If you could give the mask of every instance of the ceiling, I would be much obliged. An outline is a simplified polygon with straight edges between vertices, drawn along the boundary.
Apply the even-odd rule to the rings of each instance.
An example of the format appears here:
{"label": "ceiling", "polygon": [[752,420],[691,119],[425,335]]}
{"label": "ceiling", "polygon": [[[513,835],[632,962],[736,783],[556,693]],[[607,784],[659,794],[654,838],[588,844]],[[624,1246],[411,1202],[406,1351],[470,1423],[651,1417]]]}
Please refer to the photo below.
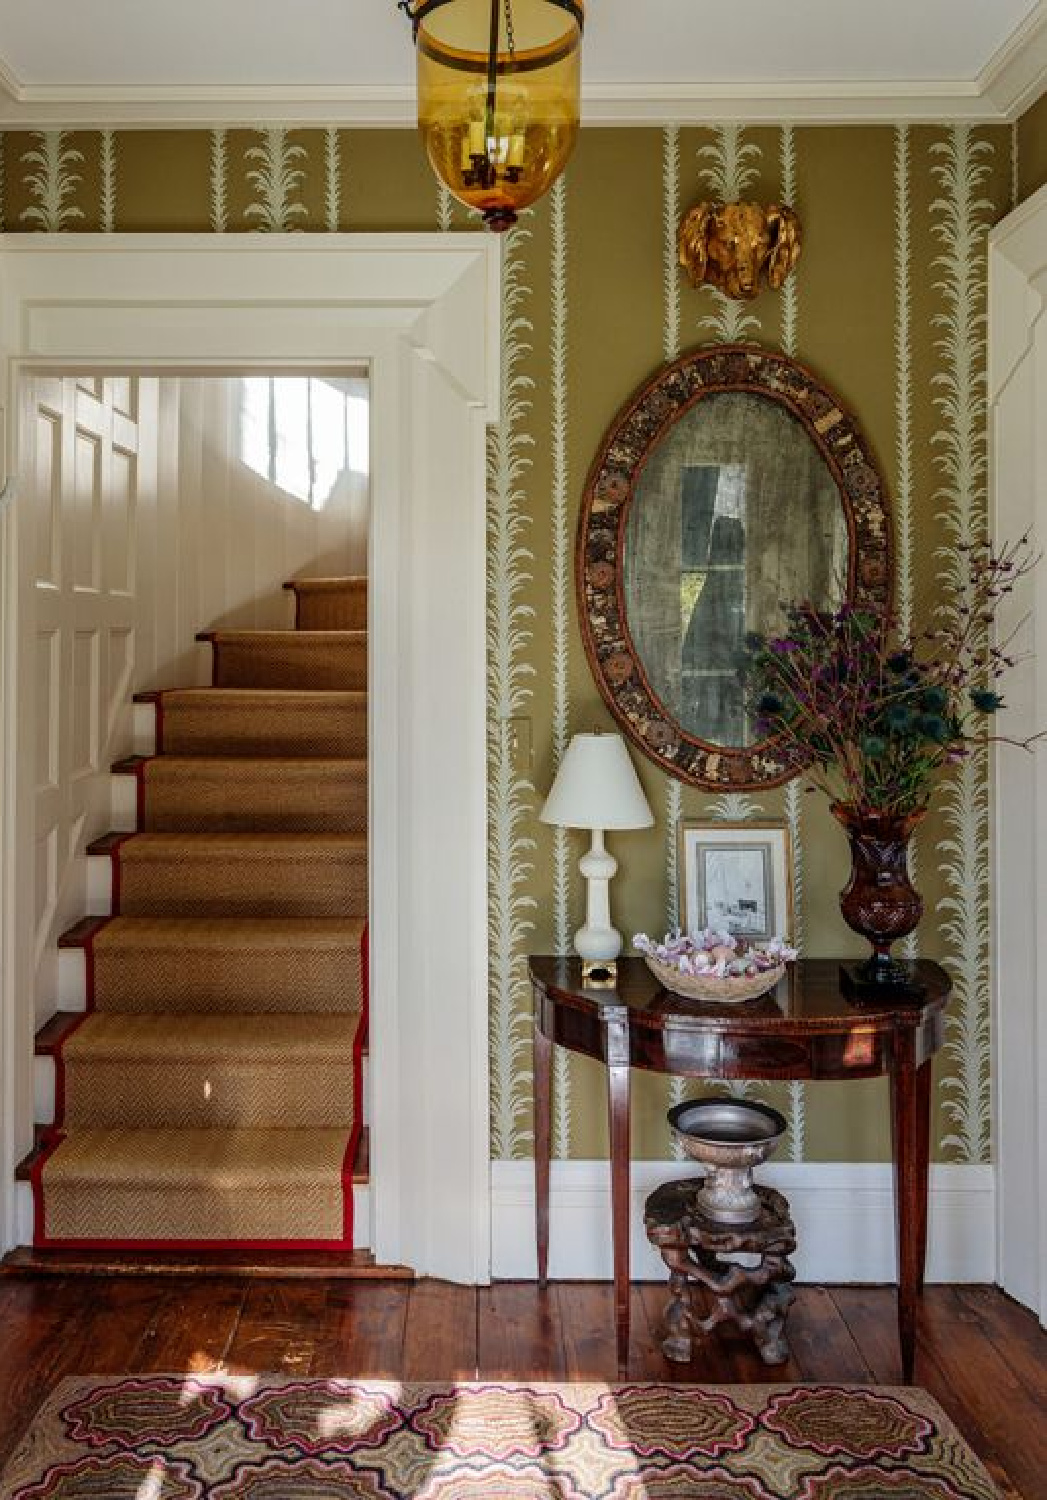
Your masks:
{"label": "ceiling", "polygon": [[[1015,118],[1047,85],[1047,0],[661,0],[589,0],[584,59],[586,119],[589,123],[740,118],[838,119]],[[0,122],[30,125],[308,122],[407,123],[413,118],[413,61],[409,24],[392,0],[9,0],[0,0]]]}

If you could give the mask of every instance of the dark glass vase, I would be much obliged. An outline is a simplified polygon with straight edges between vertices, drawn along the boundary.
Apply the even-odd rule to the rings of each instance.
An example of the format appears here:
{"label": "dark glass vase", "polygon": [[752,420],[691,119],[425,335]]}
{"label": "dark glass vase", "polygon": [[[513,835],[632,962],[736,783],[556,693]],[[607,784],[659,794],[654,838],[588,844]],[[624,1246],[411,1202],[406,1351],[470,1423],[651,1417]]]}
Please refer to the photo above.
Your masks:
{"label": "dark glass vase", "polygon": [[863,986],[906,986],[910,979],[910,969],[890,956],[891,944],[915,931],[924,911],[923,900],[911,882],[908,866],[909,839],[923,815],[922,811],[905,815],[860,812],[846,804],[832,803],[832,811],[847,833],[853,863],[849,881],[840,894],[841,913],[851,929],[868,939],[874,952],[856,974]]}

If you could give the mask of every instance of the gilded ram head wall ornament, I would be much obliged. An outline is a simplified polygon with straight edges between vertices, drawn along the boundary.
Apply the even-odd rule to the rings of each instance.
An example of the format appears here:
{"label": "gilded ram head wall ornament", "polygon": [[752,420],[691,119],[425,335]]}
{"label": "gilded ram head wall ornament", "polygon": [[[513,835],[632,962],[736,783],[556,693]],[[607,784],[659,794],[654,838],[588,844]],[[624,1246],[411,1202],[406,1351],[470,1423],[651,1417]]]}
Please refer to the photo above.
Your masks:
{"label": "gilded ram head wall ornament", "polygon": [[682,220],[679,232],[679,259],[695,287],[707,281],[732,298],[748,301],[758,295],[764,281],[773,288],[780,288],[800,257],[801,227],[798,216],[790,207],[777,204],[763,205],[741,201],[722,204],[707,202],[696,205]]}

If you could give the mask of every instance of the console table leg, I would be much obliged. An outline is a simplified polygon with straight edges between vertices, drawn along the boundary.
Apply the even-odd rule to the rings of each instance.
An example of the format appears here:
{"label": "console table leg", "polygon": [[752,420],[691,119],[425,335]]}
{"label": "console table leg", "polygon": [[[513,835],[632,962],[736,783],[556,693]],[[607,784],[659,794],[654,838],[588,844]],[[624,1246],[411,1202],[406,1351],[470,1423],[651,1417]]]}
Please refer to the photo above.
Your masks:
{"label": "console table leg", "polygon": [[915,1159],[920,1178],[915,1197],[915,1229],[916,1288],[918,1294],[922,1294],[924,1287],[928,1225],[928,1206],[932,1064],[928,1058],[916,1071],[914,1108],[917,1137]]}
{"label": "console table leg", "polygon": [[914,1366],[917,1302],[923,1279],[926,1238],[929,1146],[930,1064],[926,1061],[918,1070],[914,1063],[912,1036],[897,1041],[901,1053],[895,1058],[891,1079],[896,1228],[898,1251],[898,1321],[904,1382],[912,1382]]}
{"label": "console table leg", "polygon": [[630,1327],[630,1076],[628,1022],[623,1008],[606,1007],[603,1014],[605,1062],[607,1066],[610,1149],[615,1316],[617,1355],[620,1370],[624,1371],[628,1362]]}
{"label": "console table leg", "polygon": [[534,1029],[534,1108],[537,1266],[539,1286],[545,1288],[548,1280],[550,1167],[551,1145],[551,1060],[552,1044],[542,1031],[538,1014],[539,997],[535,994],[536,1009]]}

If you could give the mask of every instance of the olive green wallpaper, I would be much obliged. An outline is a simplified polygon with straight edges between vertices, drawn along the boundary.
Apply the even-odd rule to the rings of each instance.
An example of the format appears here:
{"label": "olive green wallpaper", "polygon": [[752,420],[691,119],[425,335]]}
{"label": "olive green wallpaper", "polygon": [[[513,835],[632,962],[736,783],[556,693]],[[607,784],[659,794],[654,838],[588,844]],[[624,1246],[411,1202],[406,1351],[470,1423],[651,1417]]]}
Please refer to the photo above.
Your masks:
{"label": "olive green wallpaper", "polygon": [[1020,119],[1017,126],[1018,198],[1021,202],[1047,182],[1047,94],[1044,94]]}
{"label": "olive green wallpaper", "polygon": [[[531,1151],[529,1002],[526,953],[566,949],[583,912],[577,837],[540,826],[535,813],[572,731],[608,723],[579,640],[573,589],[573,547],[579,495],[590,459],[619,404],[664,361],[697,344],[744,338],[787,351],[811,366],[856,413],[886,475],[894,509],[898,603],[906,620],[963,608],[960,548],[986,524],[985,251],[987,229],[1011,208],[1021,175],[1018,141],[1031,133],[1028,116],[1022,130],[962,126],[685,128],[586,130],[565,179],[510,235],[505,246],[503,415],[489,442],[488,627],[492,1124],[495,1156],[524,1157]],[[413,132],[322,130],[8,132],[2,143],[2,223],[7,231],[393,230],[466,228],[469,216],[437,189]],[[984,768],[968,763],[944,786],[916,844],[915,869],[928,911],[911,949],[945,961],[957,983],[936,1090],[935,1138],[940,1159],[975,1164],[990,1159],[988,799]],[[812,956],[861,952],[839,915],[836,896],[849,868],[844,836],[801,782],[757,796],[704,797],[643,763],[639,768],[658,822],[652,830],[612,838],[622,868],[613,888],[614,918],[626,934],[672,925],[677,905],[676,825],[681,816],[785,817],[795,833],[796,939]],[[785,289],[744,305],[687,285],[675,265],[676,222],[702,197],[786,199],[804,221],[805,253]],[[791,1159],[877,1160],[889,1155],[882,1083],[738,1085],[777,1104],[789,1117]],[[554,1148],[560,1156],[591,1157],[606,1152],[603,1102],[595,1064],[558,1057]],[[636,1151],[657,1158],[671,1153],[663,1111],[686,1092],[681,1082],[642,1076],[636,1085]],[[510,762],[506,720],[529,719],[535,756],[529,771]]]}

